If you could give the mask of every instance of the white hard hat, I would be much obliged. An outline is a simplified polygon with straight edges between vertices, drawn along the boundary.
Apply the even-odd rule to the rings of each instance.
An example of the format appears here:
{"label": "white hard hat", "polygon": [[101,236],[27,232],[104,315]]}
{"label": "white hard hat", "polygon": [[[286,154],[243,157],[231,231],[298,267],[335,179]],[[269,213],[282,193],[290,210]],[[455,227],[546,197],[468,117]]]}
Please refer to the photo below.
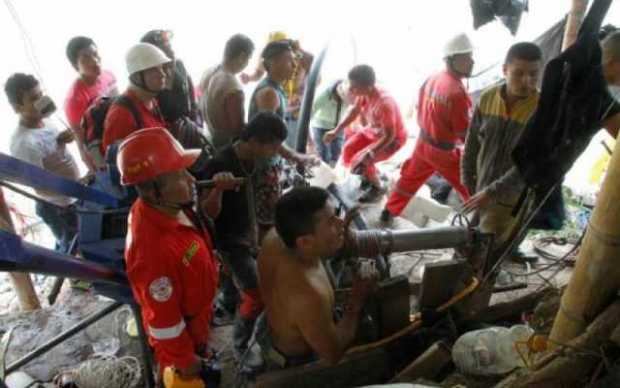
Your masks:
{"label": "white hard hat", "polygon": [[451,38],[445,45],[443,51],[443,57],[446,58],[458,54],[473,53],[473,47],[472,43],[467,35],[462,33]]}
{"label": "white hard hat", "polygon": [[163,64],[170,63],[172,60],[160,49],[154,45],[147,43],[138,43],[130,48],[126,55],[126,64],[127,70],[130,75],[151,68],[159,66]]}

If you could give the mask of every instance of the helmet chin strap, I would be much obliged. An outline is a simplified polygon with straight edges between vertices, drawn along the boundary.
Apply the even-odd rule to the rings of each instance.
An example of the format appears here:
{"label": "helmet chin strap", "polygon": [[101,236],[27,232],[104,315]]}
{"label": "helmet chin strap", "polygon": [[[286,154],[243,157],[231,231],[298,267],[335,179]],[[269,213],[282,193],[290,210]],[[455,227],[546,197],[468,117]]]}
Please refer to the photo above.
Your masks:
{"label": "helmet chin strap", "polygon": [[469,78],[470,76],[470,74],[466,74],[456,69],[454,65],[453,64],[453,57],[449,57],[448,56],[447,61],[450,71],[464,78]]}
{"label": "helmet chin strap", "polygon": [[[160,91],[156,91],[149,88],[148,87],[145,80],[144,75],[144,71],[141,71],[137,73],[139,74],[132,74],[130,78],[131,83],[136,86],[152,94],[157,95],[161,92]],[[138,76],[138,79],[136,79],[136,76]]]}
{"label": "helmet chin strap", "polygon": [[152,205],[169,208],[177,210],[186,210],[193,209],[195,202],[195,198],[185,202],[172,202],[163,200],[160,187],[157,181],[152,182],[155,195],[155,201],[150,198],[143,198],[144,201]]}

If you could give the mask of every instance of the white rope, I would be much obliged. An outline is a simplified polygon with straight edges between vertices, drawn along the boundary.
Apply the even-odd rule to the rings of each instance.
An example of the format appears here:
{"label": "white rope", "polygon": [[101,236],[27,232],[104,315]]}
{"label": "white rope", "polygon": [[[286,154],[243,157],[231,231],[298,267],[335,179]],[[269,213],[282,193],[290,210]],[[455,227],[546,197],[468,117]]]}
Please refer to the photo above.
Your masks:
{"label": "white rope", "polygon": [[71,374],[76,385],[81,388],[135,388],[139,386],[142,376],[140,363],[135,357],[127,356],[119,358],[112,356],[97,356],[82,363],[75,369],[66,371]]}

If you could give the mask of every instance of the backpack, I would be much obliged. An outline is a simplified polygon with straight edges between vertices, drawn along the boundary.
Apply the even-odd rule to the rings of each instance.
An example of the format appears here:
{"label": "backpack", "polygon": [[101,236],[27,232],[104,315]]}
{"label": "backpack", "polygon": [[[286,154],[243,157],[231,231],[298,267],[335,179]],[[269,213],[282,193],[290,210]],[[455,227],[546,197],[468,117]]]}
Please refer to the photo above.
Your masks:
{"label": "backpack", "polygon": [[110,107],[114,104],[118,104],[126,108],[132,115],[139,129],[143,126],[142,118],[137,108],[130,98],[123,95],[113,97],[102,97],[95,99],[93,103],[89,106],[83,115],[80,124],[81,129],[84,136],[84,141],[86,149],[90,156],[93,160],[97,169],[101,169],[105,168],[105,158],[101,151],[101,147],[103,136],[105,119]]}

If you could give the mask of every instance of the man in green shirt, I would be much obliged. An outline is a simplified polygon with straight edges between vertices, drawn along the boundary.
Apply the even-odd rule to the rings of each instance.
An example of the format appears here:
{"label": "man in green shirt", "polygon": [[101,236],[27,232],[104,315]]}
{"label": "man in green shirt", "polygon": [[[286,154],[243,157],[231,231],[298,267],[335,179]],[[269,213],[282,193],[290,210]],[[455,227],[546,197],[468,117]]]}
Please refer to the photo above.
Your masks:
{"label": "man in green shirt", "polygon": [[340,79],[330,85],[318,95],[313,104],[313,114],[311,123],[312,135],[317,152],[323,161],[333,167],[335,166],[339,158],[344,142],[344,132],[340,133],[330,144],[326,144],[323,140],[325,133],[334,129],[344,115],[349,106],[350,102],[348,94],[348,88],[344,80]]}

